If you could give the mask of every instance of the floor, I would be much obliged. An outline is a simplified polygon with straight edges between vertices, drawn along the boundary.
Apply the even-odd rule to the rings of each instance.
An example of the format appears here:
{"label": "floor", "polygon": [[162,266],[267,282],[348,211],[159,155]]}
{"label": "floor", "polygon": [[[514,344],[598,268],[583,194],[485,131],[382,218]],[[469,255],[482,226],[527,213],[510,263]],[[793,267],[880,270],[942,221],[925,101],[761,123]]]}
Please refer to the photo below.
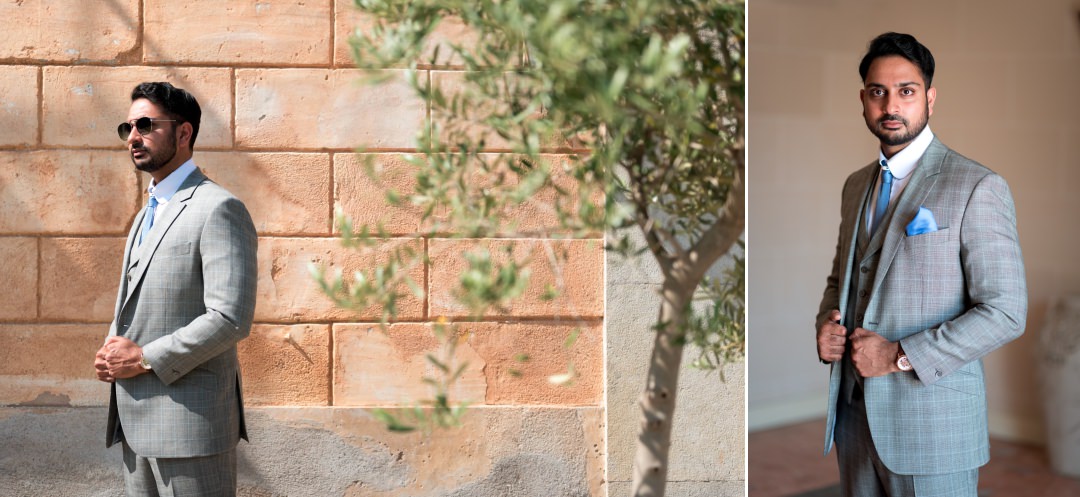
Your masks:
{"label": "floor", "polygon": [[[838,481],[835,453],[823,456],[824,419],[756,432],[749,434],[748,471],[749,497],[823,497],[838,496],[836,485]],[[1051,471],[1046,452],[1040,447],[1012,443],[991,439],[991,462],[980,470],[979,497],[1080,497],[1080,480],[1057,475]]]}

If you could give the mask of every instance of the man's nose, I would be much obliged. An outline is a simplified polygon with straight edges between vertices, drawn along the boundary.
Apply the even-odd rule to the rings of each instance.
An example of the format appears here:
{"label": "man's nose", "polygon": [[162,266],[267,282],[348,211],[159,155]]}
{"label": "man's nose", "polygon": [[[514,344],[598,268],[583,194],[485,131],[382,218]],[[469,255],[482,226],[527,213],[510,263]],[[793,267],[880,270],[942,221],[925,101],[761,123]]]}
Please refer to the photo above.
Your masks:
{"label": "man's nose", "polygon": [[133,126],[129,132],[126,142],[127,146],[130,148],[133,144],[141,142],[141,135],[135,127]]}
{"label": "man's nose", "polygon": [[900,104],[899,98],[895,95],[890,94],[886,97],[885,102],[885,112],[889,114],[898,114],[900,109]]}

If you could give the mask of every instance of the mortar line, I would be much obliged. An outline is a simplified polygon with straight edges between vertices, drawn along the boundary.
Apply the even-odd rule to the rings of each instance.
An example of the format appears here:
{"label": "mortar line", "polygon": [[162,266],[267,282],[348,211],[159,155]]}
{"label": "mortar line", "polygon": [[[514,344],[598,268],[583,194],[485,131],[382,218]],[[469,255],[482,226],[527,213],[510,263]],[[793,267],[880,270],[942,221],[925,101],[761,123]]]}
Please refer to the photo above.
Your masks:
{"label": "mortar line", "polygon": [[44,121],[44,103],[43,80],[43,76],[44,66],[39,66],[36,71],[37,87],[37,96],[38,100],[37,111],[38,126],[37,127],[34,147],[37,149],[43,148]]}

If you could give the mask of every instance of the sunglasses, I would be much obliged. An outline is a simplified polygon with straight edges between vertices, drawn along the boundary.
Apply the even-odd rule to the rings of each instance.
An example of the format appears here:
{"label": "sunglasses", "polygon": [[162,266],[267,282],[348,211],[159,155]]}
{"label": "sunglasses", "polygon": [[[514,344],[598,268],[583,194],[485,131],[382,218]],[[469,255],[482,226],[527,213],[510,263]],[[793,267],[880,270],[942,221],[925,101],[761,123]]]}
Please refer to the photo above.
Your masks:
{"label": "sunglasses", "polygon": [[140,135],[145,135],[152,132],[154,122],[176,122],[180,120],[159,119],[155,119],[147,117],[142,117],[133,121],[125,122],[118,125],[117,130],[118,134],[121,139],[126,141],[129,137],[133,127],[132,123],[134,123],[134,128],[138,131]]}

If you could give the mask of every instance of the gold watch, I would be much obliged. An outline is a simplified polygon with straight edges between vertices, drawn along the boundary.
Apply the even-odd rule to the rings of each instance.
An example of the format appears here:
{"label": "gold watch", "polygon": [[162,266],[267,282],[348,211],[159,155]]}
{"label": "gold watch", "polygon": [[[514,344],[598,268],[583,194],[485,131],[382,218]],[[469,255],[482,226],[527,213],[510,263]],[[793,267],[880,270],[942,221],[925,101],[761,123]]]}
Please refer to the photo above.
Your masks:
{"label": "gold watch", "polygon": [[912,371],[913,367],[910,362],[907,355],[901,352],[897,355],[896,366],[902,371]]}
{"label": "gold watch", "polygon": [[140,357],[140,365],[143,369],[148,371],[152,370],[151,364],[149,363],[147,359],[143,356],[144,357]]}

